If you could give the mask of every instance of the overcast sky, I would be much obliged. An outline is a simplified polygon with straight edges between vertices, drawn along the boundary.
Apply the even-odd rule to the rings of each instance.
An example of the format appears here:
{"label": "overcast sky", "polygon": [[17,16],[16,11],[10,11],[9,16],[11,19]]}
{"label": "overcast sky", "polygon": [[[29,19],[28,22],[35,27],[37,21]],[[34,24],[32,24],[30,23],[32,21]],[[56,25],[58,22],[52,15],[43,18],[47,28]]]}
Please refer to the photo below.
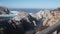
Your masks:
{"label": "overcast sky", "polygon": [[60,7],[60,0],[0,0],[0,6],[5,6],[11,8],[55,8]]}

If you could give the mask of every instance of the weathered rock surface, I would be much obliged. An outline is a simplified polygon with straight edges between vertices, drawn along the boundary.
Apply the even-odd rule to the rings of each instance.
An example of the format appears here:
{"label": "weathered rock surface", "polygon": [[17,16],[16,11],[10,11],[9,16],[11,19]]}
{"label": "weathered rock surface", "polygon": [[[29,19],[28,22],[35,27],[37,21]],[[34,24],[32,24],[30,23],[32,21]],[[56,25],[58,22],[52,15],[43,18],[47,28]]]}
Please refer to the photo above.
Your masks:
{"label": "weathered rock surface", "polygon": [[[38,21],[39,22],[40,22],[40,25],[42,22],[42,26],[43,26],[41,30],[42,30],[46,28],[48,25],[48,27],[53,25],[57,23],[58,21],[59,23],[60,18],[59,17],[60,15],[58,14],[60,14],[58,10],[57,11],[53,11],[46,10],[42,11],[41,11],[34,14],[29,14],[25,12],[20,12],[17,16],[13,18],[11,22],[14,22],[15,24],[16,26],[13,26],[16,28],[17,25],[17,28],[20,28],[21,30],[27,30],[27,31],[32,28],[34,28],[34,27]],[[40,29],[37,29],[37,31],[35,30],[27,32],[28,33],[33,32],[31,34],[34,32],[36,32],[40,31]],[[43,21],[44,22],[39,21],[43,19]],[[39,26],[38,28],[40,28]],[[56,9],[55,8],[55,10],[56,10]],[[35,24],[34,25],[34,23],[35,23]],[[28,29],[26,29],[26,28],[27,28]]]}
{"label": "weathered rock surface", "polygon": [[[16,33],[13,34],[19,33],[18,34],[23,34],[25,32],[30,30],[33,30],[35,26],[35,23],[33,22],[34,18],[29,14],[27,12],[21,12],[11,20],[10,20],[10,22],[9,22],[11,24],[11,26],[13,26],[14,29],[13,30],[17,31]],[[18,30],[19,29],[19,30]],[[19,31],[19,32],[18,32]]]}
{"label": "weathered rock surface", "polygon": [[[9,21],[9,18],[6,17],[2,17],[0,16],[0,32],[1,32],[1,30],[4,31],[2,33],[4,33],[8,31],[7,29],[9,28],[7,26],[9,26],[8,21]],[[9,14],[10,12],[8,8],[2,6],[0,6],[0,15],[2,15],[2,14],[5,15],[5,14]],[[1,28],[3,28],[1,29]],[[0,34],[1,34],[1,33]]]}
{"label": "weathered rock surface", "polygon": [[[44,21],[46,25],[50,26],[51,26],[56,23],[60,21],[60,13],[59,9],[55,9],[55,10],[50,12],[50,16],[48,12],[48,16],[47,16],[45,21]],[[57,10],[57,11],[56,12],[56,10]],[[46,23],[47,23],[48,24],[46,24]]]}
{"label": "weathered rock surface", "polygon": [[10,13],[8,8],[1,6],[0,7],[0,14],[9,14]]}
{"label": "weathered rock surface", "polygon": [[[34,34],[39,31],[41,31],[46,28],[47,28],[48,25],[48,27],[52,26],[57,23],[60,22],[60,8],[53,10],[49,11],[49,10],[40,11],[36,13],[32,14],[30,14],[26,12],[21,12],[12,19],[7,23],[6,24],[7,29],[6,32],[7,30],[6,34]],[[0,14],[9,14],[8,10],[9,12],[8,8],[7,11],[5,10],[6,8],[1,7],[3,8],[1,8],[0,6]],[[36,26],[36,30],[35,28]],[[54,33],[56,34],[56,32]],[[8,25],[8,26],[7,27],[7,25]]]}
{"label": "weathered rock surface", "polygon": [[[1,6],[0,7],[0,15],[5,14],[3,15],[8,14],[11,12],[8,10],[8,8]],[[0,17],[0,23],[6,21],[10,20],[5,17],[3,18],[4,17]]]}
{"label": "weathered rock surface", "polygon": [[[46,11],[46,12],[43,12],[46,13],[43,15],[46,16],[44,21],[43,21],[43,26],[47,27],[47,26],[50,27],[50,26],[53,26],[55,24],[60,22],[60,9],[58,8],[58,9],[52,10],[49,12]],[[57,31],[55,31],[55,33],[52,34],[57,34]],[[47,14],[45,15],[45,14]],[[46,15],[47,15],[47,16]]]}

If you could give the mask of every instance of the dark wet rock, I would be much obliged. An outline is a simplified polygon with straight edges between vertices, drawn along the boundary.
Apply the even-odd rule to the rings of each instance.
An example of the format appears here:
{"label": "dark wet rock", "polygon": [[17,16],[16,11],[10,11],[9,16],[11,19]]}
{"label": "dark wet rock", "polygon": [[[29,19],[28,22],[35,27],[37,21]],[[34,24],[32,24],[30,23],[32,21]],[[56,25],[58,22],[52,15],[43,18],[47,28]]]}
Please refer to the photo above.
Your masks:
{"label": "dark wet rock", "polygon": [[0,14],[9,14],[10,12],[8,8],[1,6],[0,7]]}
{"label": "dark wet rock", "polygon": [[[2,34],[4,31],[4,34],[9,30],[6,29],[9,29],[9,25],[8,20],[9,22],[10,18],[0,16],[0,31],[1,32],[1,29],[3,31]],[[9,9],[5,7],[1,6],[0,7],[0,15],[4,14],[2,15],[9,14],[10,13]],[[1,34],[1,33],[0,33],[0,34]]]}
{"label": "dark wet rock", "polygon": [[[0,32],[1,32],[4,34],[7,32],[8,26],[7,28],[9,19],[0,19]],[[0,33],[0,34],[1,34],[2,33]]]}

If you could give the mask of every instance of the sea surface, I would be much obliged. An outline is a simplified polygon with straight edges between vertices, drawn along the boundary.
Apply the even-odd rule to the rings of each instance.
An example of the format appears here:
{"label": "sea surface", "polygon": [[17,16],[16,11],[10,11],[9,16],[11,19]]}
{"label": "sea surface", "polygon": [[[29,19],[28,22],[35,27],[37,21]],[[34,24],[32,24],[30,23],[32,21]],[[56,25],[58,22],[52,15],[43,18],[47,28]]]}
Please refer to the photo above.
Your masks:
{"label": "sea surface", "polygon": [[[33,9],[29,8],[22,8],[24,9],[20,8],[11,8],[8,10],[15,11],[21,11],[19,12],[23,11],[31,13],[35,13],[41,10],[45,10],[44,9],[40,9],[32,8]],[[52,9],[47,9],[50,10]]]}

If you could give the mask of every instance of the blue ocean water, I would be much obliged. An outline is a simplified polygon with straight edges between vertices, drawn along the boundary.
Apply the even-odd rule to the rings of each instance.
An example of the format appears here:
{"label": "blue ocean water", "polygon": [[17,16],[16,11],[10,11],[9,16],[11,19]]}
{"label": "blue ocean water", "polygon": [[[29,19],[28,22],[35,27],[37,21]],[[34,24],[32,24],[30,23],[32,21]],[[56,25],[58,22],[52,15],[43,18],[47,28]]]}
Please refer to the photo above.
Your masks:
{"label": "blue ocean water", "polygon": [[[40,9],[39,7],[39,9],[35,8],[11,8],[8,10],[15,11],[21,11],[19,12],[23,11],[31,13],[35,13],[41,10],[45,10],[44,9]],[[48,9],[46,10],[50,10],[52,9]]]}
{"label": "blue ocean water", "polygon": [[27,9],[15,8],[11,9],[13,8],[9,9],[9,10],[14,11],[23,11],[31,13],[35,13],[41,10],[42,9]]}

